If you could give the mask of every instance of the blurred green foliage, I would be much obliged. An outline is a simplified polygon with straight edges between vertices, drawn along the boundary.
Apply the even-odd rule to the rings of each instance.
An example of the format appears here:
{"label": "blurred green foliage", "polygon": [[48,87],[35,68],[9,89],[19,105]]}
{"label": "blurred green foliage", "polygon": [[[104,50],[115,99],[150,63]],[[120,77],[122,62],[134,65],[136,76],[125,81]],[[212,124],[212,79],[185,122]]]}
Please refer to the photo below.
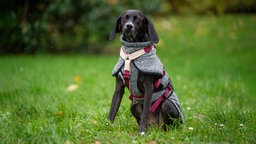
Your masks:
{"label": "blurred green foliage", "polygon": [[169,0],[170,3],[172,7],[172,10],[177,13],[188,14],[216,14],[235,13],[255,13],[256,11],[256,0]]}
{"label": "blurred green foliage", "polygon": [[140,9],[148,16],[152,15],[159,16],[172,13],[183,14],[209,14],[207,13],[219,14],[233,12],[256,12],[256,0],[229,0],[225,1],[217,0],[163,0],[126,0],[122,1],[114,0],[94,0],[90,1],[62,0],[57,0],[53,1],[47,0],[39,0],[35,1],[31,0],[4,0],[0,2],[1,7],[0,36],[0,54],[27,53],[33,54],[40,53],[62,53],[66,52],[87,53],[98,53],[102,52],[108,39],[109,32],[111,31],[117,17],[127,9]]}

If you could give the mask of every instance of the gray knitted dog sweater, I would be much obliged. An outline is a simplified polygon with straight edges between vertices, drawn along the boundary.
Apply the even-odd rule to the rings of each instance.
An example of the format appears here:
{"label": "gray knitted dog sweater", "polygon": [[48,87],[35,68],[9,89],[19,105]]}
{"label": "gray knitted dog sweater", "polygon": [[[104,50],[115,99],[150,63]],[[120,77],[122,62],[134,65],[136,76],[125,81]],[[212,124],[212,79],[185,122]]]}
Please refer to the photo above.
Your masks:
{"label": "gray knitted dog sweater", "polygon": [[[139,73],[143,73],[155,75],[156,76],[156,80],[155,80],[153,93],[151,111],[155,112],[154,111],[157,107],[153,106],[156,105],[158,106],[158,101],[163,98],[168,99],[175,105],[178,110],[180,114],[182,122],[184,120],[182,112],[180,108],[180,104],[176,95],[174,91],[173,90],[172,83],[167,73],[165,72],[163,64],[159,58],[156,54],[156,49],[153,47],[150,51],[142,55],[135,59],[133,59],[130,63],[130,71],[129,84],[125,83],[124,74],[125,60],[120,56],[112,72],[113,77],[114,76],[121,76],[121,77],[128,88],[130,92],[130,98],[133,102],[135,101],[136,102],[143,103],[143,92],[139,89],[137,84],[138,80]],[[122,39],[122,36],[120,36],[120,41],[121,41],[123,45],[121,49],[122,50],[128,55],[145,48],[149,46],[153,46],[153,43],[151,41],[145,42],[127,42]]]}

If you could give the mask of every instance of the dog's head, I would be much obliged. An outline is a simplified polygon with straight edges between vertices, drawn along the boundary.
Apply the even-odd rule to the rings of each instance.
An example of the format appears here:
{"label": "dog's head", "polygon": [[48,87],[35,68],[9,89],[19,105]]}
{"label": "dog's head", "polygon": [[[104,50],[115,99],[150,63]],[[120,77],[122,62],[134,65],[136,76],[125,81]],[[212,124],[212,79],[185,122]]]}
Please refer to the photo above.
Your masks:
{"label": "dog's head", "polygon": [[154,27],[151,21],[146,17],[144,15],[141,11],[137,10],[127,10],[126,12],[119,17],[116,21],[115,27],[114,28],[110,34],[109,39],[112,40],[113,40],[117,32],[118,33],[122,33],[123,37],[124,40],[130,42],[142,42],[151,41],[154,43],[158,43],[159,41],[159,39]]}

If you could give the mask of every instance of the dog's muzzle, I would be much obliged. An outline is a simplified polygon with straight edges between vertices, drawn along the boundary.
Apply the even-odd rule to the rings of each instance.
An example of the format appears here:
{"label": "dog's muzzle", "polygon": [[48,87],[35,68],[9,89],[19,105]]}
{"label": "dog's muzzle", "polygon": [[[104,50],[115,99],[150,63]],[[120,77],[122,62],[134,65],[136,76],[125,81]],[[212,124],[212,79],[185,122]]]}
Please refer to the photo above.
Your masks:
{"label": "dog's muzzle", "polygon": [[128,22],[124,25],[123,29],[123,33],[125,36],[127,40],[133,40],[136,36],[136,34],[134,28],[134,24],[132,22]]}

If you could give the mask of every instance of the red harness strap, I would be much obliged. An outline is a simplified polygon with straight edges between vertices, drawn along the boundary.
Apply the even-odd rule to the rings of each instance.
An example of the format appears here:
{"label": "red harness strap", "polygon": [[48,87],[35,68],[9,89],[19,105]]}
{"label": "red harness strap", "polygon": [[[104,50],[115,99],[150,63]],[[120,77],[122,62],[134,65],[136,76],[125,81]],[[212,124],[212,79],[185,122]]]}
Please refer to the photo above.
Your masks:
{"label": "red harness strap", "polygon": [[130,82],[129,84],[130,72],[128,70],[124,70],[124,76],[125,84],[129,90]]}
{"label": "red harness strap", "polygon": [[144,99],[144,95],[136,96],[132,94],[131,93],[129,97],[132,102],[134,98],[137,99],[142,99],[140,100]]}
{"label": "red harness strap", "polygon": [[[150,110],[151,112],[155,112],[155,111],[164,99],[168,99],[169,97],[169,92],[173,90],[173,87],[170,85],[168,85],[168,86],[165,90],[164,94],[161,96],[151,105]],[[136,99],[143,99],[144,97],[144,95],[136,96],[132,94],[131,93],[129,97],[131,101],[132,100],[135,98]]]}
{"label": "red harness strap", "polygon": [[168,85],[168,86],[165,90],[164,94],[161,96],[151,105],[150,110],[151,112],[155,112],[155,111],[163,100],[166,99],[170,98],[169,97],[168,94],[171,90],[172,92],[172,88],[173,89],[171,85]]}

